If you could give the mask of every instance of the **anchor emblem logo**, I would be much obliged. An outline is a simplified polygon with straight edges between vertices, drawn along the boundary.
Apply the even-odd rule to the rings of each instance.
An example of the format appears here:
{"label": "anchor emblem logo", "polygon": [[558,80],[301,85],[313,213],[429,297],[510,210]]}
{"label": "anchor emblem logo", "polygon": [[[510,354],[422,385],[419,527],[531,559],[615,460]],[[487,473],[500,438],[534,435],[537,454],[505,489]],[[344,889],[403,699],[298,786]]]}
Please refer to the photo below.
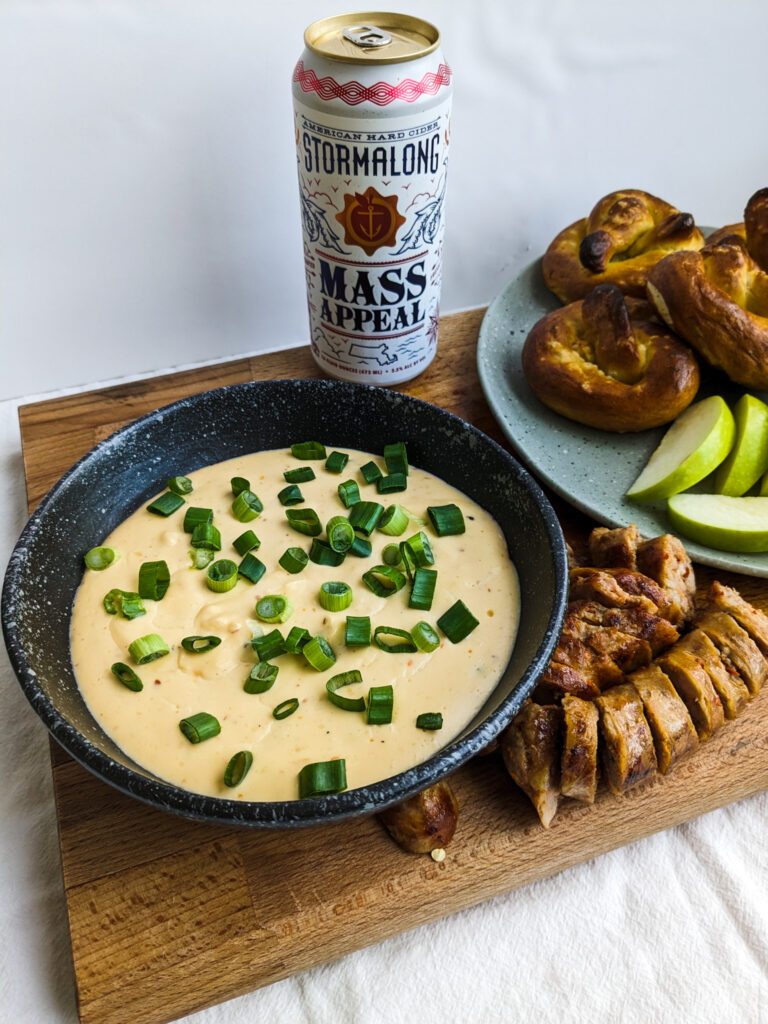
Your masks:
{"label": "anchor emblem logo", "polygon": [[336,220],[343,226],[345,233],[344,243],[348,245],[356,245],[363,249],[367,256],[372,256],[380,247],[393,247],[396,241],[397,231],[407,221],[397,210],[397,196],[383,196],[371,185],[364,193],[344,194],[345,209],[336,214]]}

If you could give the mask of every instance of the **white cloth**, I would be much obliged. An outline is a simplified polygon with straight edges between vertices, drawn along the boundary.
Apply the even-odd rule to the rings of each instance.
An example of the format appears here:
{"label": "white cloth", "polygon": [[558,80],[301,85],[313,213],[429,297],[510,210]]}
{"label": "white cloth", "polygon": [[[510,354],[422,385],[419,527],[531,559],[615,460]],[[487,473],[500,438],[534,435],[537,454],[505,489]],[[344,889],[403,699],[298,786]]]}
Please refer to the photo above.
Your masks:
{"label": "white cloth", "polygon": [[[186,1018],[188,1024],[411,1024],[528,1024],[680,1024],[764,1024],[768,1019],[768,862],[766,852],[767,792],[534,884],[316,969]],[[77,1019],[46,731],[28,705],[3,654],[0,666],[0,945],[0,1022],[11,1024],[73,1024]],[[0,402],[0,561],[4,566],[27,516],[15,401]]]}

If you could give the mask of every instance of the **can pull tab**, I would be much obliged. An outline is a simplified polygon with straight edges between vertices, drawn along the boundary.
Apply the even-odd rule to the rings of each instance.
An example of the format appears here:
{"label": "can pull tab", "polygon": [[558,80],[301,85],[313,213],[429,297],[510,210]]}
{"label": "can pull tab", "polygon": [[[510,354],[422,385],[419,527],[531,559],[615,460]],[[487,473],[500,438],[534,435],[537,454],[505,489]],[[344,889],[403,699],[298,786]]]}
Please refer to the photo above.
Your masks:
{"label": "can pull tab", "polygon": [[343,37],[354,44],[360,47],[377,47],[386,45],[392,42],[392,36],[385,31],[377,27],[369,25],[357,25],[343,29]]}

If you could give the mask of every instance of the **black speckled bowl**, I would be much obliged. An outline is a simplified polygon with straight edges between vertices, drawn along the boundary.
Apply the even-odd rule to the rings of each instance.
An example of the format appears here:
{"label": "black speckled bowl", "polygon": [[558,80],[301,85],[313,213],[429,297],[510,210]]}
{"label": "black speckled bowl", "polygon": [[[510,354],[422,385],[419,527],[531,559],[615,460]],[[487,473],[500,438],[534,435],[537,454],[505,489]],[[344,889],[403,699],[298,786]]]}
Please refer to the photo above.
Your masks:
{"label": "black speckled bowl", "polygon": [[[199,819],[262,827],[309,825],[379,810],[436,782],[485,747],[514,717],[548,661],[560,630],[566,597],[567,561],[563,537],[553,510],[534,480],[507,452],[475,428],[439,408],[393,391],[326,380],[282,380],[236,385],[195,395],[142,417],[95,447],[52,488],[30,519],[12,555],[4,582],[2,623],[10,658],[26,697],[58,742],[79,762],[116,788],[158,807]],[[78,691],[70,659],[69,628],[72,600],[82,575],[82,554],[101,540],[173,475],[254,451],[283,447],[311,437],[337,448],[351,447],[378,452],[388,440],[405,440],[410,461],[461,489],[494,515],[504,531],[521,583],[521,621],[516,645],[507,669],[481,711],[458,738],[427,761],[399,775],[376,784],[320,799],[269,803],[243,802],[194,794],[167,783],[137,765],[114,744],[92,717]]]}

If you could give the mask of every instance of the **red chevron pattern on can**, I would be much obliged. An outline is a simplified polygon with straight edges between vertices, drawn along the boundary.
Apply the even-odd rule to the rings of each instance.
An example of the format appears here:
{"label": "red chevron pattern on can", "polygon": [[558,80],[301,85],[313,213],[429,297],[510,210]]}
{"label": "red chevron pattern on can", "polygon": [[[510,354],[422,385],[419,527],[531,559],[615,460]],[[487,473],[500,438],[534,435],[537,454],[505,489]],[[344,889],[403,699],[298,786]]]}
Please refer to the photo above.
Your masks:
{"label": "red chevron pattern on can", "polygon": [[293,73],[293,83],[298,84],[304,93],[314,92],[323,100],[339,99],[351,106],[356,106],[367,101],[382,107],[397,101],[411,103],[425,96],[436,95],[440,88],[450,85],[452,74],[450,67],[446,64],[441,63],[436,73],[431,71],[426,72],[420,80],[406,79],[396,85],[380,81],[368,87],[354,80],[339,84],[331,75],[319,78],[312,69],[305,69],[303,61],[299,60]]}

